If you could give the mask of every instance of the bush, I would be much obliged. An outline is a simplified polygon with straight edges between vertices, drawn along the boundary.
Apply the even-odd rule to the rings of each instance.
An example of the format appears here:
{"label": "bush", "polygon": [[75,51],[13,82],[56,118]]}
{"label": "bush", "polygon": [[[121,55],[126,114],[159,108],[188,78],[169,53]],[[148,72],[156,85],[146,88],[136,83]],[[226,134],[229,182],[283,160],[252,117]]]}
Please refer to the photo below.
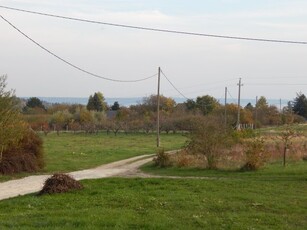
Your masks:
{"label": "bush", "polygon": [[3,153],[2,159],[0,163],[0,174],[8,174],[24,172],[36,172],[44,167],[43,152],[43,143],[39,136],[32,131],[28,129],[25,133],[23,137],[16,145],[12,145],[7,148]]}
{"label": "bush", "polygon": [[246,157],[246,161],[245,165],[241,168],[242,170],[247,171],[257,170],[263,166],[268,159],[268,154],[265,150],[264,143],[264,139],[262,138],[254,138],[252,139],[247,141],[244,146],[245,150]]}
{"label": "bush", "polygon": [[167,153],[165,153],[164,149],[159,149],[157,155],[153,160],[154,161],[154,165],[158,167],[166,167],[171,166],[171,162],[170,157]]}
{"label": "bush", "polygon": [[257,135],[253,129],[244,129],[242,130],[237,130],[233,132],[232,131],[232,136],[235,140],[240,141],[238,140],[249,138],[253,138],[257,136]]}
{"label": "bush", "polygon": [[199,122],[197,129],[192,132],[191,131],[190,140],[187,147],[187,151],[194,154],[201,154],[205,156],[207,160],[207,165],[209,169],[217,169],[218,165],[218,161],[220,156],[225,148],[230,148],[235,142],[235,138],[233,138],[232,132],[230,129],[226,130],[223,122],[216,117],[207,117]]}
{"label": "bush", "polygon": [[38,194],[39,195],[48,194],[61,193],[68,192],[70,191],[83,189],[83,185],[70,176],[66,174],[54,174],[54,175],[46,180],[42,189]]}

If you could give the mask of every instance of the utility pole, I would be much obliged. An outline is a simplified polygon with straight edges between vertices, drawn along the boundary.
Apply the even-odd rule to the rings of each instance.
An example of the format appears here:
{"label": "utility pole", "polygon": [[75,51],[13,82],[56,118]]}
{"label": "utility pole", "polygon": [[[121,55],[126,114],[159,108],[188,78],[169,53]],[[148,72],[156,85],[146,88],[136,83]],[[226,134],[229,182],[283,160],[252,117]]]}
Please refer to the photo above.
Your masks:
{"label": "utility pole", "polygon": [[282,101],[280,97],[280,125],[282,125],[282,116],[283,118],[282,113]]}
{"label": "utility pole", "polygon": [[258,105],[257,107],[258,101],[258,96],[256,96],[255,112],[255,130],[257,127],[258,113],[257,108],[258,110]]}
{"label": "utility pole", "polygon": [[161,69],[159,66],[158,71],[158,83],[157,100],[157,147],[160,147],[160,75]]}
{"label": "utility pole", "polygon": [[227,129],[227,111],[226,107],[227,103],[227,87],[225,87],[225,105],[224,103],[225,108],[225,112],[224,117],[225,115],[225,129]]}
{"label": "utility pole", "polygon": [[240,104],[241,90],[241,86],[243,86],[243,84],[241,84],[241,78],[239,78],[239,82],[238,84],[239,88],[238,95],[238,109],[237,122],[236,129],[239,130],[240,130]]}

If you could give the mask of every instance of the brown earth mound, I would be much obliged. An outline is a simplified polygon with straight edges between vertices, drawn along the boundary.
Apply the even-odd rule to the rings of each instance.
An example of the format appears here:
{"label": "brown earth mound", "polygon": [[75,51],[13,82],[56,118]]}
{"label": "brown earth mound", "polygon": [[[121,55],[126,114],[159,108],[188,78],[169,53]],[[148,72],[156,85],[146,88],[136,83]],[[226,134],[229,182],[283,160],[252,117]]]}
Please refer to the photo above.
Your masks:
{"label": "brown earth mound", "polygon": [[83,185],[70,176],[66,174],[54,174],[54,175],[46,180],[44,185],[42,189],[38,194],[39,195],[47,194],[62,193],[74,190],[78,190],[83,189]]}

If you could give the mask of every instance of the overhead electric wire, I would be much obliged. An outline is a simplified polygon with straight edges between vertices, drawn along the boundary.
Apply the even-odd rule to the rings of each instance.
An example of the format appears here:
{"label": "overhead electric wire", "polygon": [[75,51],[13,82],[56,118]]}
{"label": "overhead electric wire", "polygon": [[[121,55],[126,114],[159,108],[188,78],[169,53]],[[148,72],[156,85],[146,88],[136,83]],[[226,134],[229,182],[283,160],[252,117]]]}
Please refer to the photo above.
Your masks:
{"label": "overhead electric wire", "polygon": [[228,94],[234,101],[235,97],[234,99],[233,97],[228,89],[227,87],[227,89]]}
{"label": "overhead electric wire", "polygon": [[189,100],[189,98],[188,98],[180,91],[176,88],[176,87],[168,78],[161,69],[161,72],[166,79],[178,93],[186,99]]}
{"label": "overhead electric wire", "polygon": [[250,83],[245,83],[245,85],[250,86],[296,86],[303,85],[307,85],[307,83],[257,83],[259,84],[255,83],[257,84],[253,83],[249,84]]}
{"label": "overhead electric wire", "polygon": [[16,8],[0,5],[0,8],[22,12],[34,14],[44,16],[54,17],[57,18],[70,20],[83,22],[90,23],[105,25],[109,26],[126,28],[130,29],[134,29],[150,31],[168,33],[185,35],[196,36],[210,37],[215,38],[228,39],[243,40],[261,42],[279,43],[296,44],[307,45],[307,41],[282,40],[274,39],[258,38],[248,37],[234,36],[222,35],[202,33],[191,32],[175,30],[147,27],[137,26],[125,24],[121,24],[106,22],[91,20],[65,16],[58,15],[33,11],[17,8]]}
{"label": "overhead electric wire", "polygon": [[110,81],[117,82],[127,83],[138,82],[144,81],[154,77],[158,75],[156,74],[145,78],[133,80],[121,80],[110,78],[104,77],[97,74],[93,73],[78,66],[62,58],[53,52],[43,46],[31,38],[14,25],[9,21],[1,15],[0,16],[0,17],[12,27],[29,40],[36,45],[51,55],[70,66],[82,72],[94,77]]}

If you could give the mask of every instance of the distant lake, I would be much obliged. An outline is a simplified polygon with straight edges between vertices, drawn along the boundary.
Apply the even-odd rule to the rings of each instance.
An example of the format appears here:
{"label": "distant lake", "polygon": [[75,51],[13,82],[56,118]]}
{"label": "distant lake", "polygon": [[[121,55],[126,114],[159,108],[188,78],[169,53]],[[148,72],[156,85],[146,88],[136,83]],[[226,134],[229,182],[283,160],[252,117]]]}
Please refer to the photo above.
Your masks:
{"label": "distant lake", "polygon": [[[55,104],[55,103],[74,104],[79,104],[86,105],[88,101],[88,96],[87,98],[81,97],[37,97],[41,100],[45,102]],[[120,105],[121,106],[126,106],[135,105],[142,102],[143,98],[141,97],[134,97],[132,98],[105,98],[106,101],[108,105],[112,105],[117,101]],[[257,99],[241,99],[241,106],[243,107],[250,103],[255,106],[256,100]],[[278,107],[279,109],[280,105],[280,99],[267,99],[269,105],[274,105]],[[287,106],[288,101],[291,101],[288,99],[281,99],[281,105],[282,107]],[[173,98],[176,102],[177,103],[182,103],[186,101],[186,99],[184,98]],[[227,103],[232,103],[237,104],[237,101],[238,102],[236,98],[229,98],[228,100],[227,98]],[[218,99],[221,104],[224,104],[224,99]],[[27,96],[22,98],[27,99]]]}

